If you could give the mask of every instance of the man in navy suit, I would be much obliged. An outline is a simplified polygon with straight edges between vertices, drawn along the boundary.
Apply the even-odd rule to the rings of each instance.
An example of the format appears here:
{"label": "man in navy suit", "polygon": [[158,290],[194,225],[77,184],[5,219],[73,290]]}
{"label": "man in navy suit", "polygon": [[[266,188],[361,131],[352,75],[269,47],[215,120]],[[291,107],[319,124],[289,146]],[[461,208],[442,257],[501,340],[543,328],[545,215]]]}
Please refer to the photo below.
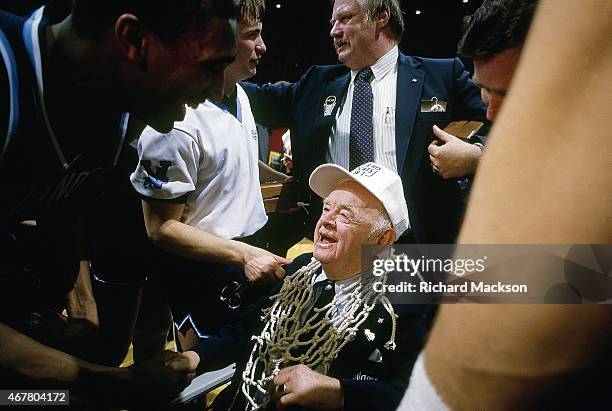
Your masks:
{"label": "man in navy suit", "polygon": [[[445,127],[452,120],[484,120],[486,108],[479,96],[479,91],[458,59],[430,59],[406,56],[399,52],[398,46],[404,27],[401,11],[398,0],[383,0],[377,8],[364,0],[335,0],[333,7],[330,32],[341,65],[312,67],[296,83],[256,86],[246,85],[257,122],[272,127],[286,127],[291,129],[294,175],[303,190],[303,201],[312,205],[314,211],[319,203],[306,186],[307,178],[316,166],[329,161],[347,168],[368,161],[374,161],[395,171],[402,177],[415,241],[423,243],[452,243],[457,235],[463,210],[459,184],[456,179],[443,179],[430,163],[427,148],[434,139],[433,126]],[[481,155],[479,146],[467,145],[460,155],[464,160],[464,174],[472,174]],[[368,67],[372,71],[365,74],[366,103],[359,99],[364,94],[355,81]],[[371,141],[355,148],[355,136],[359,134],[371,135]],[[363,160],[355,164],[353,157]],[[364,105],[370,112],[363,113]]]}
{"label": "man in navy suit", "polygon": [[268,310],[254,310],[249,318],[239,325],[225,327],[219,336],[211,336],[176,360],[181,362],[185,357],[199,364],[198,371],[215,370],[237,361],[236,372],[231,386],[223,391],[215,401],[213,410],[250,410],[266,405],[296,409],[395,410],[408,382],[406,377],[414,362],[416,353],[424,341],[430,316],[430,308],[425,305],[392,305],[375,287],[369,288],[370,281],[378,279],[362,271],[363,244],[389,246],[409,227],[408,214],[400,177],[390,170],[374,163],[366,163],[349,172],[336,164],[319,165],[310,178],[310,188],[324,199],[324,207],[315,229],[313,254],[299,256],[287,269],[288,276],[262,305]]}

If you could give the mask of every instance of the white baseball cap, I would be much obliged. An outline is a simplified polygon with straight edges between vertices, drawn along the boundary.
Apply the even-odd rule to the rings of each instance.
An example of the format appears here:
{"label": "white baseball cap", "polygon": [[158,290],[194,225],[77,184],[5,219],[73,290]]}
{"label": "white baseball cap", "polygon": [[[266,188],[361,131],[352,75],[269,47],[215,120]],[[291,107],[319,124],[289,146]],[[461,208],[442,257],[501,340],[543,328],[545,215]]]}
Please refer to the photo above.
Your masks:
{"label": "white baseball cap", "polygon": [[410,227],[408,210],[404,195],[402,182],[398,174],[376,163],[368,162],[356,168],[350,172],[337,164],[324,164],[317,167],[312,173],[309,179],[309,184],[312,190],[323,199],[336,188],[339,183],[347,181],[354,181],[362,186],[381,202],[390,218],[396,235],[396,239],[400,237],[402,233]]}

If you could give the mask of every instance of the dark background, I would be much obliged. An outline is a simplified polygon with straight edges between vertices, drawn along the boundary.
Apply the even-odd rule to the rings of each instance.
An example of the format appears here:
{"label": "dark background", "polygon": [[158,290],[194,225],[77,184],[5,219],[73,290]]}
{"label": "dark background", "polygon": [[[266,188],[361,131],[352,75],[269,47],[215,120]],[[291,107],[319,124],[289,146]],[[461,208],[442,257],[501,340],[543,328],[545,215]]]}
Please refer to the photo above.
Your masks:
{"label": "dark background", "polygon": [[[263,35],[268,51],[263,58],[257,74],[251,81],[259,82],[272,82],[280,80],[295,81],[310,66],[316,64],[332,64],[337,62],[329,34],[330,28],[331,6],[329,0],[267,0]],[[429,57],[454,57],[456,53],[456,45],[459,38],[463,16],[472,13],[481,4],[483,0],[470,0],[466,3],[461,0],[400,0],[404,13],[406,29],[399,48],[405,54]],[[0,8],[22,14],[45,2],[40,0],[0,0]],[[415,10],[421,10],[421,15],[415,14]]]}
{"label": "dark background", "polygon": [[[263,38],[268,50],[263,58],[257,75],[251,80],[257,82],[273,82],[279,80],[295,81],[311,65],[333,64],[337,62],[329,33],[330,29],[331,6],[329,0],[268,0],[266,4],[266,13],[263,23]],[[469,0],[467,4],[460,0],[399,0],[404,11],[405,31],[399,50],[406,54],[430,57],[456,57],[456,46],[460,35],[463,16],[470,14],[481,4],[483,0]],[[420,16],[415,14],[415,10],[421,10]],[[276,9],[275,4],[280,4],[282,8]]]}

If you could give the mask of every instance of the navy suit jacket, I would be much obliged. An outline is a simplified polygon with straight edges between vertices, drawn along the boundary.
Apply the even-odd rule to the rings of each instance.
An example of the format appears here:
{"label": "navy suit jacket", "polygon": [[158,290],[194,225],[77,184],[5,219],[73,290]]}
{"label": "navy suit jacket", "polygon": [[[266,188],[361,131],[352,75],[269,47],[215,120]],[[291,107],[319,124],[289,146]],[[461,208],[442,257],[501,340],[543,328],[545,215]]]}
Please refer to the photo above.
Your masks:
{"label": "navy suit jacket", "polygon": [[[343,391],[346,410],[367,410],[390,411],[396,409],[407,386],[412,367],[424,343],[435,306],[419,305],[400,305],[394,306],[395,313],[398,317],[395,341],[397,346],[394,351],[384,347],[391,334],[391,323],[390,314],[378,303],[360,327],[354,340],[347,343],[339,353],[338,357],[332,361],[328,375],[340,379]],[[198,353],[201,359],[198,372],[220,369],[236,361],[237,365],[232,384],[220,394],[215,403],[215,410],[227,410],[242,381],[241,375],[244,369],[253,345],[250,335],[259,335],[263,326],[261,319],[261,310],[264,300],[263,298],[241,325],[224,327],[218,336],[209,337],[193,349]],[[313,254],[303,254],[285,268],[289,276],[309,262]],[[374,336],[373,340],[367,338],[365,330],[371,332],[370,337]],[[277,293],[278,287],[269,294]]]}
{"label": "navy suit jacket", "polygon": [[[396,156],[399,174],[402,178],[414,236],[419,243],[452,243],[457,235],[463,213],[462,199],[459,185],[455,179],[445,180],[432,172],[428,157],[427,146],[435,139],[431,128],[435,124],[443,128],[452,120],[476,120],[485,121],[486,108],[480,97],[480,92],[459,59],[431,59],[407,56],[400,53],[398,66],[395,126],[396,134]],[[302,189],[302,200],[313,205],[311,216],[318,217],[320,201],[308,188],[308,179],[312,171],[319,165],[324,163],[332,128],[335,124],[336,114],[347,91],[350,79],[350,70],[344,65],[313,66],[295,83],[257,86],[247,83],[242,84],[249,97],[255,118],[258,123],[274,128],[290,128],[295,178]],[[433,98],[447,102],[446,112],[421,113],[421,101]],[[335,96],[337,103],[331,115],[324,115],[324,103],[328,96]]]}

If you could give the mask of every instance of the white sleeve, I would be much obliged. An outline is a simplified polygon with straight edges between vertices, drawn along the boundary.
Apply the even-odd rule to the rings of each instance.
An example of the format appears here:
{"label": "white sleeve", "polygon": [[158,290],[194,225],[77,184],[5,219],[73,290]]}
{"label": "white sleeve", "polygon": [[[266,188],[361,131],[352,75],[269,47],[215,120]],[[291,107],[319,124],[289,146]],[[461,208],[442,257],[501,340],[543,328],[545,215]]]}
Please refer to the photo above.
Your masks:
{"label": "white sleeve", "polygon": [[450,411],[450,409],[443,401],[437,392],[430,379],[425,368],[425,360],[424,353],[421,352],[414,366],[407,390],[397,410],[398,411],[419,411],[423,410],[432,411]]}
{"label": "white sleeve", "polygon": [[176,199],[193,191],[196,185],[200,151],[196,139],[186,131],[175,129],[166,134],[162,134],[151,128],[147,127],[139,138],[138,145],[139,162],[137,167],[130,177],[131,182],[136,191],[143,196],[156,199],[167,200]]}

